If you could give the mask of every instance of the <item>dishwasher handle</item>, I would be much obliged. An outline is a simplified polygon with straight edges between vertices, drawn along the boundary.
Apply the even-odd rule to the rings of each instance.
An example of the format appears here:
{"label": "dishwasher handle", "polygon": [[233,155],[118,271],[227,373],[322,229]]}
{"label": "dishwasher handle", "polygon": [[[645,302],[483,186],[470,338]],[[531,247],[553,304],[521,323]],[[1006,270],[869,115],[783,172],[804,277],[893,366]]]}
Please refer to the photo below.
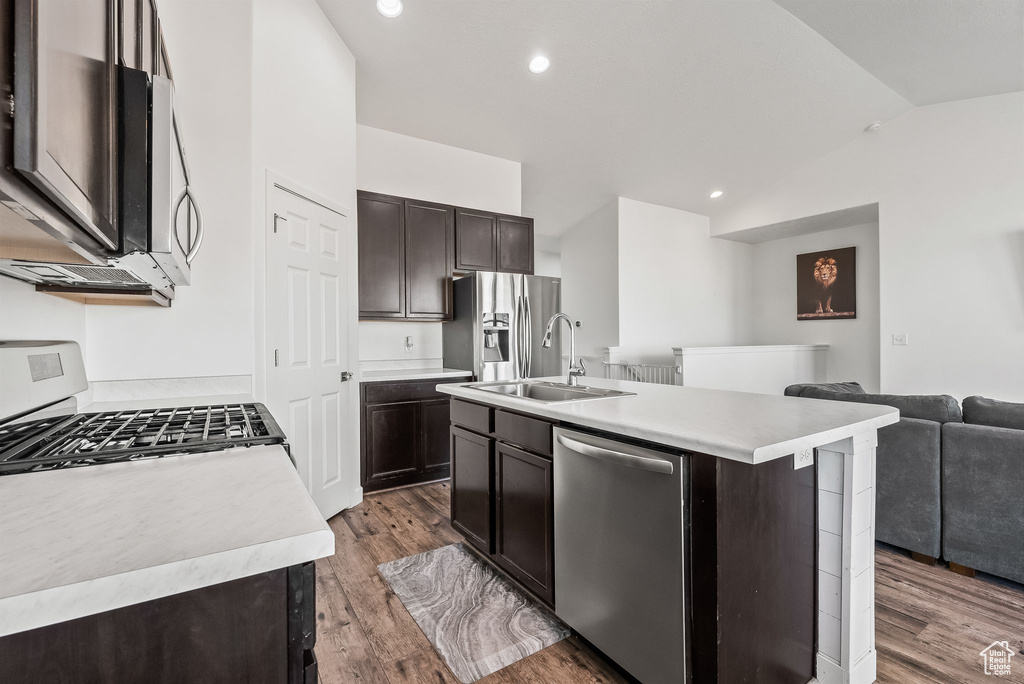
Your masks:
{"label": "dishwasher handle", "polygon": [[600,460],[627,467],[663,474],[671,475],[674,471],[674,466],[670,461],[625,453],[589,444],[560,434],[556,437],[559,444],[577,453]]}

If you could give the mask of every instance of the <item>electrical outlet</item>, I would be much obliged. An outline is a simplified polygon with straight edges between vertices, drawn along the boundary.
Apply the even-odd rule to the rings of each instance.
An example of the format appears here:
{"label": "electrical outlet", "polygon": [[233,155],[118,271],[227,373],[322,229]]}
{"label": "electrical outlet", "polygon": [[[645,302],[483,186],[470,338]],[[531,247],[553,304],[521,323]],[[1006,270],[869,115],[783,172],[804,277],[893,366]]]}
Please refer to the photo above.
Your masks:
{"label": "electrical outlet", "polygon": [[909,342],[908,333],[892,333],[892,346],[908,346]]}
{"label": "electrical outlet", "polygon": [[794,469],[799,469],[814,464],[814,449],[812,448],[798,450],[794,455]]}
{"label": "electrical outlet", "polygon": [[406,336],[405,341],[405,353],[411,353],[414,345],[412,336]]}

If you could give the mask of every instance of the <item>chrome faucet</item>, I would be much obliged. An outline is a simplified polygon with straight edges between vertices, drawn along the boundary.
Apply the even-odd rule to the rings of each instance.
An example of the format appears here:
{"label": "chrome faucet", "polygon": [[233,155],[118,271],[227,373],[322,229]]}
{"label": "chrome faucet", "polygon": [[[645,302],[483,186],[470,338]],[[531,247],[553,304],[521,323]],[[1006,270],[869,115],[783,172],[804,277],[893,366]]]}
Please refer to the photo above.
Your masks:
{"label": "chrome faucet", "polygon": [[570,353],[567,383],[571,386],[578,386],[578,377],[586,375],[586,370],[583,359],[576,359],[575,352],[575,342],[574,325],[572,320],[566,313],[557,313],[552,316],[547,325],[545,334],[542,343],[542,347],[547,348],[551,348],[551,337],[555,323],[560,318],[566,321],[569,327],[570,335]]}

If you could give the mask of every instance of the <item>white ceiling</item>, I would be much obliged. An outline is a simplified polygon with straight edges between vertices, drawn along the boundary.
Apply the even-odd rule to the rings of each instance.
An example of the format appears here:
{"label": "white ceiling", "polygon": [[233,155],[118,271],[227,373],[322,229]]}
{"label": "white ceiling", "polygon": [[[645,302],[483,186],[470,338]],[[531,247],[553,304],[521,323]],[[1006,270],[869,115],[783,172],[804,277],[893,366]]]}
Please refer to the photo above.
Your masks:
{"label": "white ceiling", "polygon": [[780,5],[828,40],[888,86],[916,106],[1024,90],[1024,4],[1018,0],[827,0],[774,0]]}
{"label": "white ceiling", "polygon": [[[820,8],[795,7],[801,19],[767,0],[557,0],[405,0],[405,11],[397,20],[386,19],[376,12],[373,0],[318,0],[357,60],[357,119],[363,124],[522,162],[524,215],[536,217],[538,234],[558,235],[617,195],[708,215],[859,135],[870,121],[890,119],[913,107],[911,102],[848,56],[843,36],[862,29],[852,8],[835,5],[848,18],[828,25],[829,40],[808,26],[820,19]],[[551,57],[551,70],[537,77],[526,69],[529,59],[540,52]],[[721,187],[727,194],[711,201],[707,193]],[[938,23],[929,21],[929,36],[942,32]],[[852,0],[873,6],[886,3]],[[921,89],[933,93],[934,83]]]}

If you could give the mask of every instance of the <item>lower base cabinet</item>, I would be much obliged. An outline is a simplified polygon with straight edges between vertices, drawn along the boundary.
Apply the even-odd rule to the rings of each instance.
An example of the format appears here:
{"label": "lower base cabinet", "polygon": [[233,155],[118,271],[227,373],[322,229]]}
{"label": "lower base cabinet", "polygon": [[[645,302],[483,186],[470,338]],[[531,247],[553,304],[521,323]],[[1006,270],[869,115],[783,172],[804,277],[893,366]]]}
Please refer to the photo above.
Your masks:
{"label": "lower base cabinet", "polygon": [[469,543],[528,591],[550,606],[554,606],[553,484],[550,448],[552,426],[547,422],[453,399],[451,437],[451,525],[464,535]]}
{"label": "lower base cabinet", "polygon": [[488,556],[493,550],[493,536],[492,495],[494,476],[494,440],[453,426],[451,430],[451,525],[464,535],[471,544]]}
{"label": "lower base cabinet", "polygon": [[428,380],[364,383],[361,387],[361,484],[366,492],[392,487],[442,479],[449,476],[449,397],[436,391],[437,384],[445,382],[467,382],[472,376]]}
{"label": "lower base cabinet", "polygon": [[493,560],[550,605],[554,603],[552,460],[500,442],[496,446],[495,493],[496,518]]}
{"label": "lower base cabinet", "polygon": [[22,684],[92,684],[111,681],[120,684],[150,684],[154,682],[247,682],[251,684],[317,684],[317,664],[313,649],[315,641],[315,565],[309,562],[72,620],[0,637],[0,681]]}

